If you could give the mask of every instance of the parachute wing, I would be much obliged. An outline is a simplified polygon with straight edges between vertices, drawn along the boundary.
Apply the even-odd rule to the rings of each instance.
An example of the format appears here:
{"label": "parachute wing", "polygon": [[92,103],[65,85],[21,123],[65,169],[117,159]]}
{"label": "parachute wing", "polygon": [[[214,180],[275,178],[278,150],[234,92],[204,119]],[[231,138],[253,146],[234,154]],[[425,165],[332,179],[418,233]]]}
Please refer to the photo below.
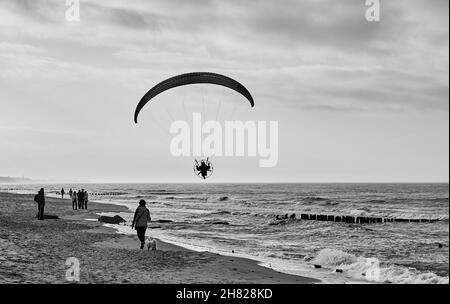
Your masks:
{"label": "parachute wing", "polygon": [[156,85],[143,96],[136,108],[134,118],[135,123],[137,123],[137,119],[140,111],[152,98],[165,91],[176,87],[194,84],[205,83],[219,85],[229,88],[243,95],[250,103],[253,108],[254,106],[254,102],[251,94],[242,84],[233,79],[223,75],[207,72],[193,72],[195,73],[190,73],[178,75],[165,80]]}

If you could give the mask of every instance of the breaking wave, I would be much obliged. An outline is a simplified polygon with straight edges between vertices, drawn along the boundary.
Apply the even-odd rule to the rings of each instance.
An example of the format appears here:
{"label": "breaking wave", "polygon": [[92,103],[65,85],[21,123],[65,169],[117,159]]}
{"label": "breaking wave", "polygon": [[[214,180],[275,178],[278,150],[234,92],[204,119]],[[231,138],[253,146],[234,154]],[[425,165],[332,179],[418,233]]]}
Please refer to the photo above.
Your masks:
{"label": "breaking wave", "polygon": [[334,270],[341,269],[344,274],[357,279],[383,283],[421,284],[449,284],[449,277],[442,277],[430,272],[421,272],[416,269],[395,265],[384,265],[375,258],[369,258],[357,256],[335,249],[322,249],[311,262],[325,268],[329,268]]}

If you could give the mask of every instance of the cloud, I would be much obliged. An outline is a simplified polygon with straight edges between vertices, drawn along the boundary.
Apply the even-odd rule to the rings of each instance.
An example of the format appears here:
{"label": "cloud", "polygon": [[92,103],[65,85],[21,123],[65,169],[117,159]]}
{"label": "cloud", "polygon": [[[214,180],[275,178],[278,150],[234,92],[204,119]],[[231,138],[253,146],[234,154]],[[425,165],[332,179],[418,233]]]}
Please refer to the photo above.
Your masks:
{"label": "cloud", "polygon": [[[365,1],[307,0],[286,0],[282,1],[198,0],[106,1],[80,0],[81,22],[65,21],[65,0],[0,0],[0,150],[5,155],[0,167],[9,169],[12,174],[22,174],[21,166],[36,176],[56,177],[67,174],[72,178],[91,176],[120,180],[125,176],[145,180],[150,171],[155,180],[161,176],[186,176],[184,159],[174,160],[167,152],[165,140],[157,125],[166,115],[163,102],[159,104],[161,112],[146,111],[143,115],[155,116],[137,128],[132,122],[133,107],[149,87],[167,77],[189,71],[212,71],[225,74],[237,79],[251,90],[257,105],[248,115],[256,119],[280,119],[281,136],[290,142],[286,146],[280,140],[280,162],[290,165],[268,174],[273,180],[298,179],[306,171],[318,176],[324,172],[346,172],[357,167],[368,172],[366,176],[405,176],[410,168],[423,168],[412,179],[419,180],[428,173],[437,181],[448,177],[448,131],[448,118],[449,78],[448,1],[397,0],[382,2],[381,23],[370,23],[365,20]],[[234,98],[228,91],[216,89],[212,103]],[[177,101],[183,97],[183,90],[175,90],[160,99]],[[193,86],[189,91],[196,101],[201,94],[200,86]],[[253,175],[244,169],[242,179],[263,177],[260,171]],[[223,102],[221,118],[232,112],[232,107]],[[365,145],[364,153],[355,149],[354,145]],[[352,179],[341,175],[335,177],[337,181]],[[68,163],[72,164],[71,170],[61,171]],[[367,162],[374,166],[367,169]]]}
{"label": "cloud", "polygon": [[432,1],[426,4],[420,1],[382,1],[381,23],[369,23],[364,19],[365,1],[283,1],[282,5],[275,1],[261,0],[244,6],[240,0],[222,1],[208,0],[191,2],[153,0],[150,6],[144,0],[125,3],[121,1],[81,1],[81,22],[71,23],[64,20],[65,2],[53,0],[34,1],[0,1],[0,17],[2,43],[0,47],[0,59],[3,69],[1,78],[11,80],[24,76],[72,81],[89,78],[120,83],[131,88],[141,79],[148,79],[147,84],[177,73],[194,70],[211,70],[235,76],[247,84],[261,100],[261,104],[276,103],[305,109],[350,108],[367,109],[400,107],[404,108],[448,110],[448,26],[448,1]]}

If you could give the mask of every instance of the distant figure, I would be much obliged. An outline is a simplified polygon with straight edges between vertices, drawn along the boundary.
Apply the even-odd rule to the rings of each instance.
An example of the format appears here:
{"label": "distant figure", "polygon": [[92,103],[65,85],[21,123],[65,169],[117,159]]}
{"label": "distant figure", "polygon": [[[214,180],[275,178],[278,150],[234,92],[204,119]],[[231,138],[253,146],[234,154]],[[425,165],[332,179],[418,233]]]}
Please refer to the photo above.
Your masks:
{"label": "distant figure", "polygon": [[61,194],[63,200],[65,192],[64,188],[63,187],[61,190]]}
{"label": "distant figure", "polygon": [[77,210],[78,208],[78,196],[76,191],[71,192],[73,193],[69,192],[73,190],[71,190],[68,192],[71,193],[72,204],[73,210]]}
{"label": "distant figure", "polygon": [[88,198],[88,192],[86,191],[85,190],[83,198],[84,208],[85,209],[87,210],[87,205],[89,196]]}
{"label": "distant figure", "polygon": [[[196,161],[197,163],[196,168],[195,166],[197,172],[198,171],[201,175],[203,179],[206,179],[207,175],[208,177],[208,172],[211,171],[211,166],[208,164],[203,160],[202,160],[199,166],[197,161]],[[207,161],[209,164],[208,160]]]}
{"label": "distant figure", "polygon": [[84,207],[85,191],[83,188],[81,191],[80,197],[81,197],[80,205],[81,203],[81,209],[85,209]]}
{"label": "distant figure", "polygon": [[70,187],[69,194],[69,196],[72,198],[73,191]]}
{"label": "distant figure", "polygon": [[44,188],[41,188],[38,193],[34,198],[35,201],[38,205],[38,212],[37,216],[38,220],[44,220],[44,211],[45,201]]}
{"label": "distant figure", "polygon": [[144,200],[140,200],[139,203],[139,207],[136,209],[131,227],[136,229],[137,233],[137,235],[141,243],[140,249],[144,249],[145,241],[145,235],[149,220],[150,222],[151,220],[150,212],[146,207],[146,201]]}
{"label": "distant figure", "polygon": [[78,205],[78,209],[82,209],[82,205],[81,205],[82,203],[83,195],[81,191],[82,190],[78,190],[77,195]]}

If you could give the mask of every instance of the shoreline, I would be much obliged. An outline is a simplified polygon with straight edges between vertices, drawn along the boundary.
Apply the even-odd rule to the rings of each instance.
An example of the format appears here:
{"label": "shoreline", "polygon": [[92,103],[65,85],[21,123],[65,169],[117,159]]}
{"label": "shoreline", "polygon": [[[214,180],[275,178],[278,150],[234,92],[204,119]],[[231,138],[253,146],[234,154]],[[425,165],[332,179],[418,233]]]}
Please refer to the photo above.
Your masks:
{"label": "shoreline", "polygon": [[80,262],[80,283],[215,283],[296,284],[319,283],[317,279],[282,273],[266,267],[258,265],[258,261],[246,258],[227,256],[209,252],[198,252],[176,245],[158,239],[158,251],[139,250],[137,236],[119,234],[115,228],[107,227],[97,221],[98,213],[113,212],[130,212],[129,208],[115,204],[90,202],[88,206],[89,210],[72,211],[70,199],[46,197],[45,213],[58,215],[60,219],[39,221],[35,217],[37,207],[32,195],[0,192],[0,258],[5,269],[0,272],[0,283],[67,283],[65,276],[68,267],[65,263],[68,257],[76,257]]}

